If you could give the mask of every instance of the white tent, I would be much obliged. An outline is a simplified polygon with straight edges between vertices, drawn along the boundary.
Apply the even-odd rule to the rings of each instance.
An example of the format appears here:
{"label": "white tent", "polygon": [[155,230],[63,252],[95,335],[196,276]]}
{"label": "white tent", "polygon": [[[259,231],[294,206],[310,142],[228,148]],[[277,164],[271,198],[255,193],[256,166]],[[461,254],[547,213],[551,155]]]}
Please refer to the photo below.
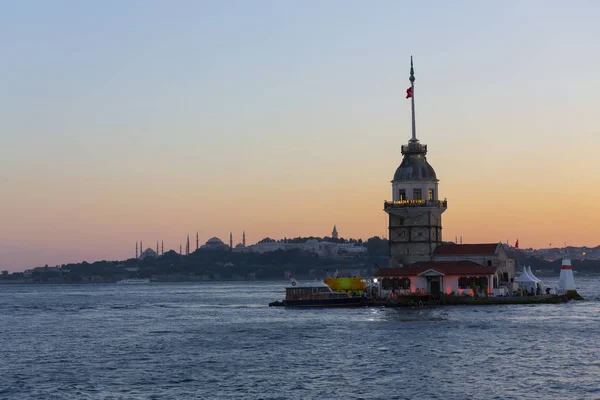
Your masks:
{"label": "white tent", "polygon": [[537,282],[537,278],[534,277],[529,271],[527,266],[523,266],[523,273],[527,275],[528,277]]}
{"label": "white tent", "polygon": [[540,283],[543,282],[532,273],[531,268],[529,265],[527,268],[528,275],[529,275],[538,282]]}
{"label": "white tent", "polygon": [[527,268],[523,265],[523,270],[520,276],[519,276],[514,280],[518,284],[521,289],[529,290],[532,288],[536,289],[538,281],[527,273]]}

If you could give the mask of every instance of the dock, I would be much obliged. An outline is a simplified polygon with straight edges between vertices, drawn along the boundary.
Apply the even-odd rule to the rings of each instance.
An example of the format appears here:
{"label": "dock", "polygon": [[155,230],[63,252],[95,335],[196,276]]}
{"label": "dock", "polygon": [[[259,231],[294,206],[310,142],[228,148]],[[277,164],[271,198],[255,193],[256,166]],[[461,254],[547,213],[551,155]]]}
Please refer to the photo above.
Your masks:
{"label": "dock", "polygon": [[[364,297],[362,303],[355,305],[361,307],[414,307],[437,306],[466,305],[495,305],[518,304],[556,304],[565,303],[572,300],[580,301],[585,299],[576,291],[572,290],[560,295],[515,296],[479,297],[441,295],[437,296],[431,295],[416,295],[398,296],[394,299],[386,298],[370,298]],[[269,306],[284,306],[283,302],[278,301],[269,303]]]}

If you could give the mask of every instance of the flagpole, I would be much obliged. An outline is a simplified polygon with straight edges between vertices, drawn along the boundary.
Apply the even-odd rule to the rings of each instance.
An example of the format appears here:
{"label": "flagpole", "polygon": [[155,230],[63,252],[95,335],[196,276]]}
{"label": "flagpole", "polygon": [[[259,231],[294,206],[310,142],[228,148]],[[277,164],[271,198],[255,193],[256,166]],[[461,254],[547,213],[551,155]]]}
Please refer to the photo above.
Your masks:
{"label": "flagpole", "polygon": [[410,77],[409,79],[411,83],[411,94],[412,116],[412,141],[416,141],[416,129],[415,108],[415,98],[414,83],[415,79],[414,75],[413,60],[411,55],[411,60]]}

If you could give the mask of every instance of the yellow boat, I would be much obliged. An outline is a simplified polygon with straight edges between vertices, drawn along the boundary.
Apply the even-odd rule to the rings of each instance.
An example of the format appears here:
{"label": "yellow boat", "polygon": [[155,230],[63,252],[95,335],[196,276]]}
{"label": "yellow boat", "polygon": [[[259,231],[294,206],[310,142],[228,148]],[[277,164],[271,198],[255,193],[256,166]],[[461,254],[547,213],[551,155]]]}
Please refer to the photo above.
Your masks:
{"label": "yellow boat", "polygon": [[324,282],[335,292],[358,292],[362,294],[366,288],[366,283],[365,279],[356,277],[328,277],[324,278]]}

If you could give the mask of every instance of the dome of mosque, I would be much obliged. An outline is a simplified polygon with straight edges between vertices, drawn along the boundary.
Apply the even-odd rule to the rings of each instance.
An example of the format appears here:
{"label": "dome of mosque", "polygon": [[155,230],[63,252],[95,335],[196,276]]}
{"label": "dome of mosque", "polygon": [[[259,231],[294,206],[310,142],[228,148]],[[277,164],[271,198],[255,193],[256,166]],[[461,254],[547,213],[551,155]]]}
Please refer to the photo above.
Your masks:
{"label": "dome of mosque", "polygon": [[140,254],[139,259],[143,260],[144,259],[147,257],[150,257],[157,258],[158,256],[156,252],[150,248],[148,248]]}
{"label": "dome of mosque", "polygon": [[226,244],[218,238],[217,237],[213,237],[208,240],[205,245],[201,246],[201,248],[206,249],[226,249],[230,246]]}
{"label": "dome of mosque", "polygon": [[211,238],[206,242],[207,247],[208,246],[221,245],[225,245],[224,244],[219,238],[215,237]]}

